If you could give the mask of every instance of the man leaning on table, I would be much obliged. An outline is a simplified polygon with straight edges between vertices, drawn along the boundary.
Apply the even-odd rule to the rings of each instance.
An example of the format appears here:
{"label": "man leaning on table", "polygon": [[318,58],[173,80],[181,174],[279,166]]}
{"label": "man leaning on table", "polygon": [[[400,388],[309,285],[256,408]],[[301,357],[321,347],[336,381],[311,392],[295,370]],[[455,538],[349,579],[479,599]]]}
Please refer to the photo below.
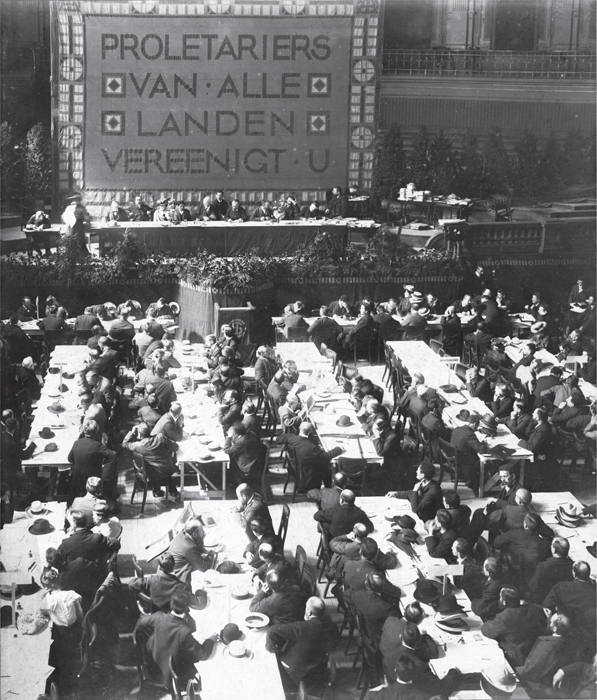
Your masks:
{"label": "man leaning on table", "polygon": [[241,483],[236,490],[238,505],[231,508],[231,512],[238,514],[239,522],[245,530],[250,541],[258,538],[253,534],[250,524],[252,519],[257,516],[263,518],[268,524],[273,532],[273,525],[269,509],[262,496],[258,493],[247,483]]}
{"label": "man leaning on table", "polygon": [[270,625],[284,624],[299,621],[304,617],[306,600],[305,596],[299,587],[290,581],[285,572],[270,570],[266,575],[265,583],[256,594],[249,606],[249,611],[262,613],[270,617]]}
{"label": "man leaning on table", "polygon": [[203,545],[204,537],[204,527],[198,519],[192,519],[187,522],[182,530],[172,541],[167,552],[174,557],[174,568],[172,572],[185,584],[190,584],[193,570],[204,571],[210,568],[213,560],[213,554],[207,551]]}
{"label": "man leaning on table", "polygon": [[392,491],[387,493],[385,497],[394,498],[405,499],[410,501],[411,511],[416,515],[424,522],[434,519],[438,510],[443,508],[443,499],[442,490],[440,486],[433,478],[435,474],[435,468],[430,462],[424,461],[417,469],[416,476],[417,482],[412,490],[404,491]]}

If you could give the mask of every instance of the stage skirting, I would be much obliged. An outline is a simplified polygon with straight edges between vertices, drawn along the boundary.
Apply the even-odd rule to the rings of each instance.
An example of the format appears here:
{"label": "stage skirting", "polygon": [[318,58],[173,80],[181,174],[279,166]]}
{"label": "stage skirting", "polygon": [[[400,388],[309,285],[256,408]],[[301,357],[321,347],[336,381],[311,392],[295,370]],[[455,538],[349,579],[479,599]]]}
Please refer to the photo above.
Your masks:
{"label": "stage skirting", "polygon": [[122,240],[124,232],[128,229],[133,232],[148,255],[155,253],[170,253],[174,255],[194,253],[204,250],[219,257],[246,254],[255,249],[261,254],[282,255],[295,253],[298,249],[313,242],[317,234],[325,233],[334,238],[335,245],[343,248],[347,245],[348,227],[346,222],[304,223],[284,223],[272,224],[256,222],[237,224],[221,222],[207,223],[191,222],[187,224],[163,226],[159,223],[124,223],[116,227],[106,225],[94,228],[91,232],[91,241],[99,237],[99,255],[103,255]]}

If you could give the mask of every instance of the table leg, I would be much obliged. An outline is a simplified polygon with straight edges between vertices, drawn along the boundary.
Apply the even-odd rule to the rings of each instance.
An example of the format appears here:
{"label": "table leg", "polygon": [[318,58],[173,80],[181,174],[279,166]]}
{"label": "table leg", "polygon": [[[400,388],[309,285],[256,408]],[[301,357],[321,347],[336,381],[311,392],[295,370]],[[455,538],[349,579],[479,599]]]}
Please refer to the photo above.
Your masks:
{"label": "table leg", "polygon": [[222,500],[226,500],[226,471],[227,463],[224,461],[222,461]]}
{"label": "table leg", "polygon": [[184,481],[185,463],[181,461],[179,462],[180,466],[180,494],[181,500],[184,500]]}
{"label": "table leg", "polygon": [[519,482],[522,487],[524,484],[524,475],[525,467],[527,460],[528,459],[522,459],[521,458],[520,463]]}
{"label": "table leg", "polygon": [[484,495],[485,486],[484,482],[485,476],[485,461],[482,457],[479,461],[480,473],[479,478],[479,482],[478,497],[483,497]]}

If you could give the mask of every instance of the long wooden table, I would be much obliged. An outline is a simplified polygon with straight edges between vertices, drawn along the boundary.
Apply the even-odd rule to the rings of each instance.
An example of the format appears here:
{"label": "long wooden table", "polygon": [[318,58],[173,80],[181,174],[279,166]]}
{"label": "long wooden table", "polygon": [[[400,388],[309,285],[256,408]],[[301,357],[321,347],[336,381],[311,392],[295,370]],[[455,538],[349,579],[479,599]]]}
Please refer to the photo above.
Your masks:
{"label": "long wooden table", "polygon": [[[0,630],[0,698],[34,698],[44,693],[47,679],[54,669],[48,664],[51,641],[51,622],[46,628],[34,635],[23,635],[16,626],[11,625]],[[58,547],[64,536],[64,505],[55,502],[42,504],[49,512],[42,516],[54,526],[54,531],[46,535],[33,535],[27,530],[35,520],[23,511],[15,511],[13,522],[4,526],[0,533],[0,561],[7,572],[0,574],[0,579],[3,585],[13,582],[31,584],[32,580],[39,584],[45,561],[46,548]],[[24,595],[16,600],[17,615],[38,612],[44,595],[41,590],[32,595]],[[2,605],[12,606],[10,600],[3,600]]]}
{"label": "long wooden table", "polygon": [[[436,388],[447,404],[443,415],[448,426],[453,428],[459,426],[455,416],[464,408],[472,412],[484,415],[491,412],[481,400],[470,396],[462,381],[449,366],[422,341],[391,341],[387,343],[411,374],[419,371],[425,378],[427,385]],[[519,480],[523,484],[525,463],[533,458],[533,453],[517,445],[519,441],[504,424],[499,424],[496,436],[489,437],[479,432],[476,436],[482,441],[486,441],[490,447],[502,445],[514,451],[507,462],[520,462]],[[496,486],[499,479],[499,472],[485,481],[485,471],[487,464],[497,458],[489,454],[480,454],[480,496]],[[450,384],[460,387],[457,394],[442,392],[439,386]]]}
{"label": "long wooden table", "polygon": [[[218,634],[228,622],[237,623],[244,635],[242,640],[250,651],[251,658],[238,659],[229,655],[224,644],[218,641],[209,659],[196,664],[202,683],[202,696],[214,700],[230,700],[236,698],[247,700],[284,700],[285,697],[275,655],[265,649],[267,629],[251,630],[244,623],[254,591],[251,586],[251,568],[245,563],[242,554],[248,540],[236,517],[230,511],[233,502],[193,503],[194,512],[201,514],[205,522],[207,516],[213,517],[217,525],[206,530],[207,534],[218,541],[218,561],[231,560],[241,564],[242,573],[218,576],[215,585],[205,582],[215,577],[213,571],[206,575],[196,571],[192,574],[192,589],[203,588],[208,592],[208,603],[204,610],[190,612],[197,624],[196,638],[200,641]],[[232,598],[232,592],[240,586],[251,592],[250,598],[242,599]]]}
{"label": "long wooden table", "polygon": [[197,252],[203,250],[218,256],[227,256],[243,254],[256,247],[260,253],[279,255],[294,253],[298,249],[312,243],[318,234],[325,233],[333,238],[342,249],[346,248],[349,226],[374,230],[378,226],[372,222],[341,219],[337,220],[318,220],[271,222],[183,222],[177,225],[148,222],[124,222],[116,226],[102,224],[93,226],[90,235],[99,238],[100,257],[121,241],[124,231],[129,229],[135,233],[136,237],[146,254],[169,252],[175,254]]}

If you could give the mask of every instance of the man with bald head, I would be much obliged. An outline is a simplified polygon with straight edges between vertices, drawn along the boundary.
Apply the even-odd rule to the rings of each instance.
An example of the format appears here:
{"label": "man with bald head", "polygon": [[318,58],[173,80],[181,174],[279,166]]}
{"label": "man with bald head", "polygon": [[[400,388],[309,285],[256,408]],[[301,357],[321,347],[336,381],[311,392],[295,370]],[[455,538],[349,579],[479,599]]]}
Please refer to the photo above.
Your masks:
{"label": "man with bald head", "polygon": [[184,417],[182,413],[182,405],[178,402],[172,402],[170,408],[156,423],[151,432],[152,436],[162,435],[175,442],[181,442],[183,435]]}
{"label": "man with bald head", "polygon": [[205,571],[210,568],[213,560],[213,554],[207,551],[203,545],[204,537],[204,528],[200,521],[196,519],[188,520],[182,531],[172,540],[167,551],[174,559],[174,567],[171,572],[185,584],[191,584],[191,575],[194,570]]}
{"label": "man with bald head", "polygon": [[[496,523],[503,532],[514,529],[520,530],[524,529],[524,519],[527,514],[535,512],[531,504],[532,500],[532,493],[526,489],[521,487],[517,491],[515,495],[514,504],[506,506],[500,510],[494,512],[490,517],[490,530],[493,530]],[[545,524],[539,515],[537,515],[538,520],[537,527],[537,532],[540,536],[551,540],[554,534],[552,529]]]}
{"label": "man with bald head", "polygon": [[256,493],[252,486],[246,483],[241,483],[236,490],[238,505],[232,508],[230,512],[238,514],[239,524],[245,529],[246,533],[250,540],[256,539],[251,529],[250,524],[251,520],[256,516],[262,517],[273,531],[273,525],[269,509],[267,505],[260,494]]}
{"label": "man with bald head", "polygon": [[374,528],[373,524],[367,515],[360,508],[355,505],[355,494],[350,490],[346,489],[341,492],[340,501],[338,505],[326,510],[319,510],[313,515],[314,519],[320,523],[322,529],[326,531],[333,537],[348,534],[353,528],[356,523],[362,523],[366,528],[368,533],[372,532]]}
{"label": "man with bald head", "polygon": [[114,501],[119,497],[116,491],[117,467],[116,452],[107,448],[101,441],[99,426],[94,420],[86,420],[82,427],[82,436],[74,442],[67,458],[72,465],[71,482],[71,491],[67,505],[70,505],[75,497],[86,495],[86,485],[88,478],[94,476],[103,479],[104,487],[104,495]]}
{"label": "man with bald head", "polygon": [[568,557],[570,547],[568,539],[561,537],[555,537],[551,543],[551,552],[552,556],[540,563],[539,563],[529,584],[532,600],[540,605],[551,590],[558,582],[565,581],[570,581],[574,578],[572,573],[573,561]]}
{"label": "man with bald head", "polygon": [[402,617],[397,603],[389,602],[383,598],[382,592],[387,581],[380,572],[368,572],[365,581],[365,587],[360,590],[350,590],[350,598],[359,612],[363,615],[368,632],[375,640],[379,644],[384,623],[390,615]]}
{"label": "man with bald head", "polygon": [[310,490],[320,488],[322,481],[327,488],[331,483],[331,475],[330,462],[333,458],[342,454],[344,450],[340,446],[328,451],[323,450],[316,440],[315,432],[311,423],[305,421],[300,424],[298,436],[292,433],[283,433],[275,438],[276,442],[287,446],[288,451],[294,450],[296,455],[299,481],[298,491],[304,493]]}
{"label": "man with bald head", "polygon": [[267,572],[264,585],[256,594],[250,604],[249,608],[251,612],[259,612],[268,616],[272,625],[296,622],[304,618],[306,598],[301,590],[288,576],[284,571],[280,572],[274,568]]}
{"label": "man with bald head", "polygon": [[524,517],[523,529],[511,529],[495,538],[494,548],[508,552],[520,568],[523,577],[526,582],[530,582],[538,564],[550,557],[550,541],[539,536],[538,531],[540,518],[534,513],[527,513]]}
{"label": "man with bald head", "polygon": [[[543,607],[553,611],[562,612],[570,618],[573,628],[587,632],[591,630],[594,638],[594,631],[595,616],[594,611],[596,600],[596,588],[595,581],[590,578],[591,570],[589,564],[583,561],[576,561],[572,568],[573,579],[569,581],[563,581],[555,584],[543,602]],[[592,623],[591,616],[587,614],[593,608]],[[594,626],[592,630],[587,629],[590,625]]]}
{"label": "man with bald head", "polygon": [[336,625],[325,617],[325,604],[319,597],[310,597],[306,602],[304,620],[283,624],[273,625],[268,631],[266,642],[266,649],[277,654],[279,662],[293,681],[297,684],[304,680],[308,687],[321,678],[325,669],[328,654],[337,646],[340,636]]}
{"label": "man with bald head", "polygon": [[272,542],[264,541],[258,548],[257,552],[258,556],[258,560],[263,563],[255,569],[252,575],[253,582],[258,578],[261,582],[265,582],[267,574],[271,569],[282,570],[288,563],[282,554],[276,550]]}
{"label": "man with bald head", "polygon": [[144,422],[132,428],[123,440],[122,446],[144,458],[148,479],[153,485],[154,497],[160,497],[164,495],[159,487],[163,485],[167,485],[170,495],[176,500],[181,498],[172,480],[172,476],[178,469],[171,454],[178,449],[177,443],[163,434],[153,435],[150,426]]}
{"label": "man with bald head", "polygon": [[339,504],[341,492],[346,486],[347,482],[347,476],[342,472],[335,472],[332,478],[332,483],[331,487],[327,487],[323,486],[319,489],[312,489],[307,492],[307,496],[309,499],[317,502],[321,510],[326,510]]}

